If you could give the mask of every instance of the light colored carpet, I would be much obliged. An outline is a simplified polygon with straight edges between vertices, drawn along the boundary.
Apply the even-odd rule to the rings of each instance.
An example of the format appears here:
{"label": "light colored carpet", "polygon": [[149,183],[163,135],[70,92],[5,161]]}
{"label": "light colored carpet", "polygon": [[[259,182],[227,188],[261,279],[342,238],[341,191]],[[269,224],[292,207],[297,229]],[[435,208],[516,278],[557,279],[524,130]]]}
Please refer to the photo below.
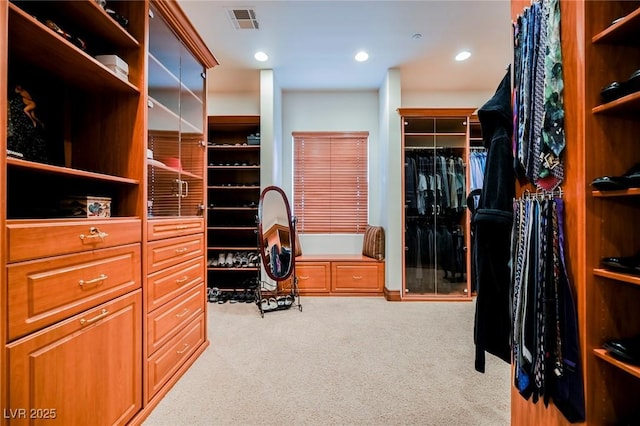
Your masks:
{"label": "light colored carpet", "polygon": [[303,312],[294,309],[267,313],[261,318],[254,304],[209,304],[209,334],[211,345],[166,396],[148,418],[144,425],[371,425],[510,425],[510,366],[488,354],[486,374],[474,371],[473,319],[475,303],[457,302],[388,302],[381,298],[355,297],[302,297]]}

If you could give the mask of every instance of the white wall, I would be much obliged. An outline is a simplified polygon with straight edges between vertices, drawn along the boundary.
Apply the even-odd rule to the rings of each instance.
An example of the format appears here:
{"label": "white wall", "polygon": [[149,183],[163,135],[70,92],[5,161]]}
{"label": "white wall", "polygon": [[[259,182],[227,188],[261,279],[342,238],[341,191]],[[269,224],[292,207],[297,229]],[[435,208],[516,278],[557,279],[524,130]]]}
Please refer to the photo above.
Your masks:
{"label": "white wall", "polygon": [[393,69],[387,73],[379,92],[380,152],[380,172],[377,178],[379,183],[381,204],[381,224],[385,231],[385,287],[390,290],[401,290],[403,264],[402,260],[403,248],[403,201],[401,192],[404,169],[402,164],[401,123],[397,110],[401,105],[400,74],[399,70]]}
{"label": "white wall", "polygon": [[[282,187],[290,198],[292,193],[292,173],[293,153],[291,135],[293,131],[369,131],[369,223],[376,225],[380,223],[380,189],[379,185],[380,165],[378,106],[378,91],[284,91],[282,95],[282,134],[283,142]],[[362,235],[341,234],[321,235],[300,235],[300,241],[304,254],[357,254],[362,252]]]}
{"label": "white wall", "polygon": [[[390,290],[400,291],[402,287],[403,222],[402,187],[403,172],[401,142],[401,125],[397,109],[403,107],[437,108],[480,107],[492,96],[494,92],[406,92],[401,90],[400,71],[391,69],[378,91],[281,91],[273,70],[262,70],[259,76],[260,92],[227,93],[223,92],[210,93],[207,102],[209,115],[231,115],[260,114],[262,120],[261,133],[262,157],[261,186],[278,185],[282,188],[292,202],[292,177],[293,147],[291,135],[295,131],[369,131],[369,223],[383,226],[385,230],[386,262],[385,287]],[[308,235],[299,236],[304,254],[356,254],[362,251],[362,235]]]}

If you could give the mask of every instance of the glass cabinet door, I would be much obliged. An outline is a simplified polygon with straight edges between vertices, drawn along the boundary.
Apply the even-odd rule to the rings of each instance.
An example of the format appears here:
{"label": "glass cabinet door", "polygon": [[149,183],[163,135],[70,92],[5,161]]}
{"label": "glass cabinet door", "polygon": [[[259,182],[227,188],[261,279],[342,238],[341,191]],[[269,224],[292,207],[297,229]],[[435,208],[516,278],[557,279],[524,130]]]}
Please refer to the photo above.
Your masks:
{"label": "glass cabinet door", "polygon": [[456,297],[468,295],[466,272],[465,223],[466,180],[464,158],[467,134],[466,117],[420,117],[403,117],[405,181],[405,266],[404,296],[447,296]]}
{"label": "glass cabinet door", "polygon": [[203,168],[204,150],[204,69],[178,39],[157,10],[152,6],[150,10],[148,74],[148,149],[147,153],[148,175],[148,194],[147,209],[149,217],[184,216],[199,216],[203,214],[204,200]]}
{"label": "glass cabinet door", "polygon": [[180,73],[181,80],[180,105],[181,126],[180,131],[180,155],[182,167],[181,174],[182,188],[180,200],[180,216],[202,216],[204,211],[204,157],[206,148],[204,134],[204,107],[205,85],[204,70],[202,66],[186,48],[182,47]]}

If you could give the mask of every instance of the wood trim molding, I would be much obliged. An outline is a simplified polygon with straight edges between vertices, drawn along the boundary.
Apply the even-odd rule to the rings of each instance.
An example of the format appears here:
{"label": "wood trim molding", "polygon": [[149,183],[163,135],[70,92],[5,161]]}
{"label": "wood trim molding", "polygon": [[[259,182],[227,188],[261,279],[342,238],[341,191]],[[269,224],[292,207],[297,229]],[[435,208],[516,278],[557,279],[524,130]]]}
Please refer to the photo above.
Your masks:
{"label": "wood trim molding", "polygon": [[383,290],[384,296],[387,301],[399,302],[402,301],[400,293],[400,290],[390,290],[385,286]]}
{"label": "wood trim molding", "polygon": [[397,110],[400,115],[406,117],[425,117],[432,116],[437,117],[444,116],[442,117],[453,116],[472,116],[477,109],[478,108],[398,108]]}
{"label": "wood trim molding", "polygon": [[198,32],[197,32],[176,0],[152,0],[152,3],[168,22],[170,26],[174,29],[179,37],[196,57],[208,69],[220,64],[205,43]]}

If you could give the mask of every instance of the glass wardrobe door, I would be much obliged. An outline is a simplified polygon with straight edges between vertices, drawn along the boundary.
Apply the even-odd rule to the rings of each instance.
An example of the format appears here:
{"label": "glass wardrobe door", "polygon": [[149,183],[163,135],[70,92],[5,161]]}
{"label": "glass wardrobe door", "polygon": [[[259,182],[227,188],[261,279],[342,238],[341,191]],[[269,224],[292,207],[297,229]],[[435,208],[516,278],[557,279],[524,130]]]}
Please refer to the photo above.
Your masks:
{"label": "glass wardrobe door", "polygon": [[148,202],[147,209],[149,217],[177,216],[180,212],[180,196],[183,189],[180,176],[183,167],[180,156],[180,131],[181,127],[180,112],[181,93],[180,80],[180,68],[181,44],[156,9],[152,7],[149,28],[148,87],[148,149],[147,153],[148,175]]}
{"label": "glass wardrobe door", "polygon": [[435,149],[433,166],[438,183],[434,221],[434,232],[436,243],[435,285],[434,294],[441,296],[467,296],[466,263],[466,254],[464,232],[466,228],[465,184],[466,180],[465,167],[463,160],[466,146],[467,128],[467,122],[466,117],[440,117],[435,120],[434,137]]}
{"label": "glass wardrobe door", "polygon": [[205,114],[204,107],[205,85],[204,70],[202,66],[186,48],[182,46],[181,50],[180,77],[181,81],[180,94],[180,156],[182,167],[181,173],[180,216],[202,216],[204,209],[204,161],[205,147],[204,124]]}

